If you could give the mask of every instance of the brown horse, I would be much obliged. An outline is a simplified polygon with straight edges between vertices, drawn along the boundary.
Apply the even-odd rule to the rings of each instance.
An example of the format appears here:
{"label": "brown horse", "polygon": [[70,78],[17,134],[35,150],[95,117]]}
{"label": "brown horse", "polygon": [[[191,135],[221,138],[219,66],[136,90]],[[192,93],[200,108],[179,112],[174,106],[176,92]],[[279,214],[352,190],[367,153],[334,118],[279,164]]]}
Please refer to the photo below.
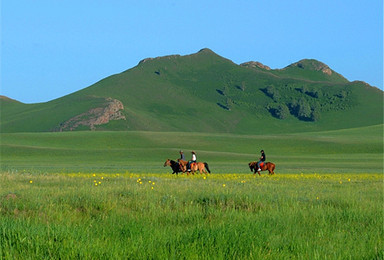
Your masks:
{"label": "brown horse", "polygon": [[179,163],[181,169],[183,173],[187,171],[187,164],[188,162],[186,161],[181,159],[177,159],[177,160]]}
{"label": "brown horse", "polygon": [[[208,170],[208,173],[212,173],[211,172],[207,163],[205,162],[194,162],[190,164],[190,169],[192,174],[194,175],[195,172],[198,171],[201,173],[199,174],[205,173],[206,175]],[[182,171],[185,172],[187,169],[187,166],[188,162],[180,159],[178,159],[179,164],[180,163]],[[188,176],[189,174],[189,172],[187,171]]]}
{"label": "brown horse", "polygon": [[[262,172],[263,171],[267,170],[269,171],[269,175],[273,175],[274,174],[275,164],[271,162],[264,162],[262,166],[260,167]],[[248,164],[251,171],[255,173],[253,174],[256,174],[256,172],[260,175],[261,175],[259,171],[257,171],[257,162],[253,161]]]}

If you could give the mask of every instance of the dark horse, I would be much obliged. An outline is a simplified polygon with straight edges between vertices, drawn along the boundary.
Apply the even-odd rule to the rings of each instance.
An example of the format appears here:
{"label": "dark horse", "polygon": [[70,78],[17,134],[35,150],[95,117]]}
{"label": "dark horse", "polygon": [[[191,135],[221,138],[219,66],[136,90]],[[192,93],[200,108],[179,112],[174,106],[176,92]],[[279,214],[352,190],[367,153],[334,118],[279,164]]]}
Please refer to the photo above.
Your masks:
{"label": "dark horse", "polygon": [[[261,172],[262,171],[268,170],[269,171],[269,175],[273,175],[274,174],[275,164],[270,162],[263,162],[263,163],[260,168],[261,168]],[[260,172],[257,171],[257,162],[253,161],[248,164],[251,171],[255,173],[253,174],[256,174],[256,172],[260,175],[261,175]]]}
{"label": "dark horse", "polygon": [[171,167],[173,171],[172,174],[176,173],[177,175],[180,172],[182,172],[179,162],[177,162],[173,160],[167,159],[164,164],[164,167],[169,166]]}

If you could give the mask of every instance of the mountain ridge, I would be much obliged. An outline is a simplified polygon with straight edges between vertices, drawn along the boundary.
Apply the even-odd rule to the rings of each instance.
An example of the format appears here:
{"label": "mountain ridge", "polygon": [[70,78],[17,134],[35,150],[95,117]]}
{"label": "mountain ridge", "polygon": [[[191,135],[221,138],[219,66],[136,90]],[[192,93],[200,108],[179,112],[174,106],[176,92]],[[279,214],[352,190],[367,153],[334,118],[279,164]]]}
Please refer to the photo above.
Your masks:
{"label": "mountain ridge", "polygon": [[[377,124],[382,123],[380,111],[377,116],[371,115],[379,109],[383,91],[375,92],[373,87],[361,82],[350,82],[323,63],[312,59],[305,59],[281,69],[268,69],[260,63],[237,64],[217,54],[206,47],[196,53],[185,55],[171,55],[143,59],[136,66],[105,78],[85,88],[60,98],[43,103],[29,104],[6,102],[0,99],[2,109],[1,113],[0,128],[2,132],[24,132],[66,130],[120,130],[179,131],[250,133],[267,131],[271,132],[328,130]],[[94,111],[108,111],[106,100],[114,100],[123,107],[117,116],[111,116],[111,120],[78,119],[84,117],[95,117]],[[77,128],[61,127],[72,122],[107,122],[103,124],[76,124]],[[355,116],[360,114],[364,118],[355,122]],[[341,119],[335,122],[335,118]]]}

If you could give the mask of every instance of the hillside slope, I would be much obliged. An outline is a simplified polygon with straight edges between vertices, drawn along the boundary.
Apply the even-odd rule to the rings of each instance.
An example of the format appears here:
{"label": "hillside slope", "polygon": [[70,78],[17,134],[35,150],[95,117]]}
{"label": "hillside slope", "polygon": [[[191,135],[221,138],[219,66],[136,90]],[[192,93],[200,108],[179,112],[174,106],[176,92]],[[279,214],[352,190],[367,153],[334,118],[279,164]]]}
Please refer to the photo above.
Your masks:
{"label": "hillside slope", "polygon": [[1,98],[1,115],[0,126],[1,132],[26,132],[88,130],[138,130],[249,133],[271,133],[316,131],[338,129],[382,124],[383,112],[383,92],[362,82],[350,82],[321,62],[314,60],[302,60],[280,70],[273,70],[259,63],[251,62],[238,65],[208,49],[203,49],[197,53],[185,56],[175,55],[142,60],[137,66],[121,73],[113,75],[77,92],[48,102],[35,104],[25,104],[12,100]]}

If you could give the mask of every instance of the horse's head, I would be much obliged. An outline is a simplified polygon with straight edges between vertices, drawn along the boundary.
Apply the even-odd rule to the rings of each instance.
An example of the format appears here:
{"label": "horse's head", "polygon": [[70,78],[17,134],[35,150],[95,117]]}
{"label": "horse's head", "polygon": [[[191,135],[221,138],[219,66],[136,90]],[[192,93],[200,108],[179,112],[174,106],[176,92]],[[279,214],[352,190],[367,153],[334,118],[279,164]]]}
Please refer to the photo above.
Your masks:
{"label": "horse's head", "polygon": [[248,164],[251,171],[252,173],[256,167],[257,162],[251,162]]}
{"label": "horse's head", "polygon": [[172,165],[171,164],[170,159],[167,159],[164,164],[164,167]]}

